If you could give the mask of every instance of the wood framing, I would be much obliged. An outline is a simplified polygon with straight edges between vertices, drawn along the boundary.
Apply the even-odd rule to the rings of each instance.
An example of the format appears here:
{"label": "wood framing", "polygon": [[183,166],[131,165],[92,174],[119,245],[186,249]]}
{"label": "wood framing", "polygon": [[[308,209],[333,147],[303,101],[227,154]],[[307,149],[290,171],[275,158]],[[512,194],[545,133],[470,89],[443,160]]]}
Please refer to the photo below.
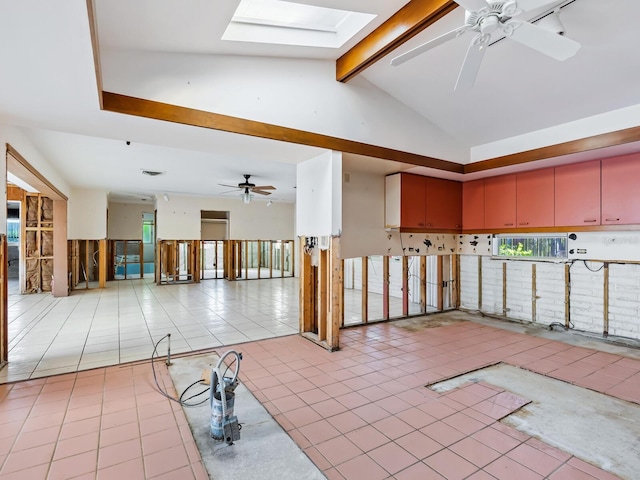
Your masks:
{"label": "wood framing", "polygon": [[[21,233],[25,273],[21,289],[23,293],[35,293],[52,291],[52,279],[54,272],[54,204],[52,200],[44,195],[29,193],[25,197],[25,207],[22,211],[21,228]],[[64,261],[63,265],[64,275],[62,282],[66,283],[67,262],[66,247],[63,256]],[[65,227],[63,234],[65,247],[67,243]],[[66,227],[66,215],[65,222]]]}
{"label": "wood framing", "polygon": [[452,293],[453,298],[452,305],[453,308],[458,309],[460,305],[460,259],[458,254],[451,255],[452,271],[453,278],[452,280],[453,284]]}
{"label": "wood framing", "polygon": [[99,260],[99,275],[98,279],[99,283],[99,288],[106,288],[107,276],[107,264],[108,260],[107,249],[107,240],[102,238],[99,242],[99,252],[98,256]]}
{"label": "wood framing", "polygon": [[531,305],[532,313],[532,322],[536,322],[537,318],[537,275],[536,264],[532,262],[532,307]]}
{"label": "wood framing", "polygon": [[337,60],[336,65],[336,79],[341,82],[348,81],[419,33],[456,8],[458,4],[450,0],[412,0]]}
{"label": "wood framing", "polygon": [[257,278],[260,279],[261,277],[261,245],[262,243],[259,239],[257,242],[258,247],[257,248]]}
{"label": "wood framing", "polygon": [[502,313],[505,318],[507,315],[507,263],[503,261],[502,268]]}
{"label": "wood framing", "polygon": [[409,275],[408,262],[408,257],[404,255],[402,257],[402,316],[408,316],[409,312],[409,288],[408,279]]}
{"label": "wood framing", "polygon": [[318,271],[319,275],[318,296],[318,340],[322,342],[327,340],[329,329],[327,324],[330,318],[329,311],[330,304],[329,295],[331,266],[329,260],[329,252],[326,250],[319,250],[319,260]]}
{"label": "wood framing", "polygon": [[422,313],[427,313],[428,308],[427,307],[427,256],[420,256],[420,307]]}
{"label": "wood framing", "polygon": [[332,237],[330,243],[330,249],[326,252],[329,257],[330,273],[329,312],[328,318],[327,339],[328,349],[332,351],[339,349],[339,337],[340,327],[343,316],[343,295],[344,291],[343,272],[343,265],[340,256],[340,237]]}
{"label": "wood framing", "polygon": [[382,318],[387,321],[390,317],[389,300],[390,268],[389,270],[390,262],[390,257],[386,255],[382,257],[383,262],[382,285],[382,303],[383,307]]}
{"label": "wood framing", "polygon": [[303,236],[300,240],[300,250],[301,248],[300,261],[299,298],[300,304],[300,333],[313,332],[314,306],[314,286],[311,261],[311,256],[304,253],[304,247],[306,239]]}

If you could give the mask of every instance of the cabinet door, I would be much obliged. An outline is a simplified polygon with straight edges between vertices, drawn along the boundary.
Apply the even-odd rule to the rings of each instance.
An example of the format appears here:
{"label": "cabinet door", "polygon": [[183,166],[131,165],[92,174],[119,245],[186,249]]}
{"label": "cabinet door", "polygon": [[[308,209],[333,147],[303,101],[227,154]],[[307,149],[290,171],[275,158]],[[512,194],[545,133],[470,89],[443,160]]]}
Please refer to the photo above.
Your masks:
{"label": "cabinet door", "polygon": [[408,228],[425,228],[425,207],[426,203],[425,186],[425,176],[406,174],[403,173],[401,177],[401,227]]}
{"label": "cabinet door", "polygon": [[516,176],[514,174],[495,177],[485,178],[485,228],[493,228],[497,229],[504,228],[515,228],[516,218]]}
{"label": "cabinet door", "polygon": [[640,175],[640,153],[621,157],[602,159],[602,224],[640,224],[640,210],[638,206],[640,202],[640,187],[639,183]]}
{"label": "cabinet door", "polygon": [[451,230],[459,230],[462,226],[462,187],[460,182],[449,180],[426,177],[426,227],[431,228]]}
{"label": "cabinet door", "polygon": [[520,173],[516,174],[516,187],[517,227],[521,228],[554,226],[554,168],[550,168]]}
{"label": "cabinet door", "polygon": [[465,230],[484,229],[485,225],[484,218],[484,204],[485,200],[484,195],[484,180],[482,179],[462,183],[462,206],[463,228]]}
{"label": "cabinet door", "polygon": [[571,226],[594,225],[600,224],[600,160],[563,166],[555,168],[554,190],[555,196],[555,226]]}

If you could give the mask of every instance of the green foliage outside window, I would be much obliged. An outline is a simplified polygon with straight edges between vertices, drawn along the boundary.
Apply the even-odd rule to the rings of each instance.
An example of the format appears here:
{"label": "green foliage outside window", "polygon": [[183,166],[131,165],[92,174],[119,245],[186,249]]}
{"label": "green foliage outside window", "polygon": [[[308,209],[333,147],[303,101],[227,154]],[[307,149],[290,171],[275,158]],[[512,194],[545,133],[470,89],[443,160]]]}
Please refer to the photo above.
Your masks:
{"label": "green foliage outside window", "polygon": [[500,244],[499,249],[499,256],[533,256],[533,252],[531,249],[525,250],[523,245],[520,241],[515,248],[511,245],[507,244]]}
{"label": "green foliage outside window", "polygon": [[513,257],[520,258],[525,257],[539,259],[562,259],[567,258],[567,235],[521,235],[517,236],[497,235],[494,239],[494,254],[503,257]]}

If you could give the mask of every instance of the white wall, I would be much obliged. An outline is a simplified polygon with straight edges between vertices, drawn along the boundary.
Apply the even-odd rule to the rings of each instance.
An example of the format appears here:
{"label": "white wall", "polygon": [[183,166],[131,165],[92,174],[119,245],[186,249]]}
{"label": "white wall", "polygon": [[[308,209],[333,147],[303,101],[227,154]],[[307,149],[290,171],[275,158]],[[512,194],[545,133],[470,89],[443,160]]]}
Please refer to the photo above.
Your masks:
{"label": "white wall", "polygon": [[296,198],[296,231],[298,236],[340,236],[342,228],[342,187],[341,183],[342,171],[342,154],[338,152],[328,152],[315,158],[308,160],[297,165]]}
{"label": "white wall", "polygon": [[[8,143],[24,157],[30,165],[43,175],[52,184],[59,190],[69,198],[71,193],[70,187],[67,183],[58,173],[50,162],[40,154],[21,128],[12,126],[0,125],[0,145],[2,145],[2,157],[0,161],[0,172],[1,178],[6,178],[6,144]],[[0,233],[6,234],[6,209],[0,209]],[[2,194],[2,198],[6,198],[6,181],[2,181],[0,188],[0,194]]]}
{"label": "white wall", "polygon": [[108,238],[115,240],[142,240],[142,222],[144,213],[149,213],[153,214],[155,205],[149,204],[109,202],[108,209]]}
{"label": "white wall", "polygon": [[377,145],[455,161],[468,162],[470,151],[429,121],[387,94],[360,76],[345,84],[335,81],[335,61],[265,57],[210,55],[194,55],[148,52],[125,52],[101,48],[103,80],[105,90],[178,105],[369,143],[374,139]]}
{"label": "white wall", "polygon": [[71,192],[68,203],[67,218],[68,216],[68,238],[82,240],[98,240],[107,238],[107,192],[103,190],[74,189]]}
{"label": "white wall", "polygon": [[183,196],[175,194],[169,194],[169,201],[164,201],[160,195],[156,203],[157,209],[157,218],[156,233],[158,239],[172,240],[176,239],[187,240],[201,240],[201,210],[229,211],[229,239],[242,240],[287,240],[294,239],[295,233],[294,217],[294,204],[275,202],[268,208],[266,200],[254,200],[249,204],[245,204],[239,199],[209,197]]}

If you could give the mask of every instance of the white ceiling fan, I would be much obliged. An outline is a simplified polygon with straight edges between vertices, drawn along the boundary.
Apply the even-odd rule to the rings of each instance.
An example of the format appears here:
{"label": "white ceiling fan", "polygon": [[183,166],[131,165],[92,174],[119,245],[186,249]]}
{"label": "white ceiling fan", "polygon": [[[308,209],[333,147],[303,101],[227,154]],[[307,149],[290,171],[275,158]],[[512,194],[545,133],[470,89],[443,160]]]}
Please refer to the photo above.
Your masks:
{"label": "white ceiling fan", "polygon": [[503,36],[560,61],[565,60],[576,54],[580,47],[580,43],[562,36],[563,32],[550,30],[523,20],[514,18],[526,12],[553,4],[557,11],[550,10],[550,15],[557,15],[559,11],[558,4],[563,3],[556,0],[510,0],[506,1],[490,0],[455,0],[455,2],[465,9],[465,24],[392,59],[390,65],[397,66],[437,46],[468,32],[476,32],[469,46],[455,86],[455,90],[468,89],[473,86],[485,51],[491,41]]}

